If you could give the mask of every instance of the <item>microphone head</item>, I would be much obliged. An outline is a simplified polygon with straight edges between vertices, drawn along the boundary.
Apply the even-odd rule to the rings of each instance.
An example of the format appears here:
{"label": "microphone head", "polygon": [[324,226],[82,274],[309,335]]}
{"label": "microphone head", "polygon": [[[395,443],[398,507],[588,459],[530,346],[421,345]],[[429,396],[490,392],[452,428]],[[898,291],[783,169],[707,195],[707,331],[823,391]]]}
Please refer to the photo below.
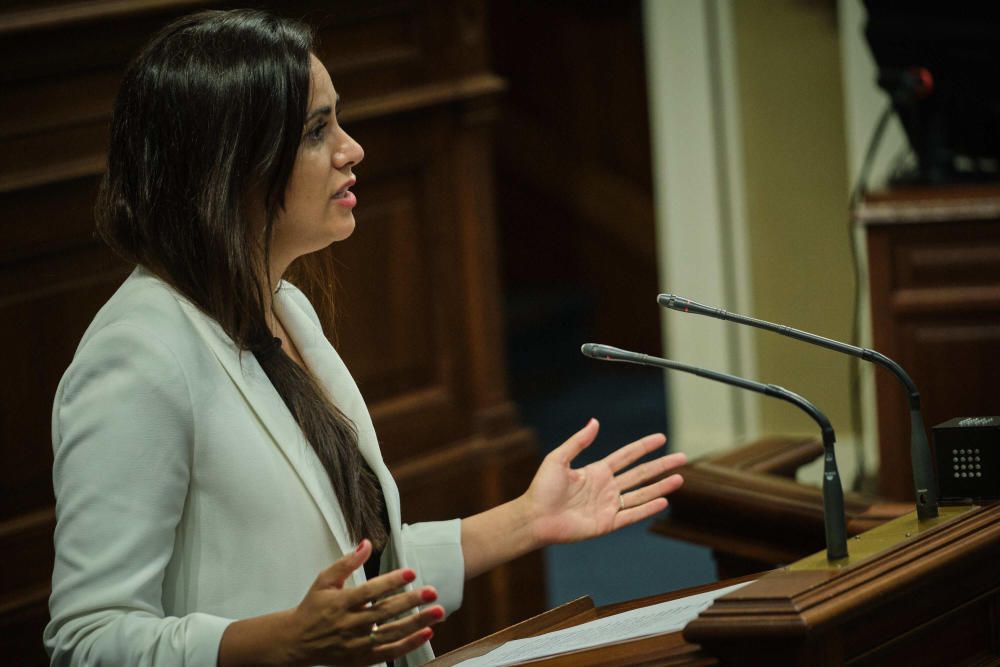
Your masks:
{"label": "microphone head", "polygon": [[581,346],[581,352],[587,357],[600,360],[611,361],[620,361],[624,357],[633,354],[615,347],[596,343],[586,343]]}
{"label": "microphone head", "polygon": [[676,295],[667,293],[663,293],[658,295],[657,300],[658,304],[664,307],[673,309],[676,305],[678,297]]}

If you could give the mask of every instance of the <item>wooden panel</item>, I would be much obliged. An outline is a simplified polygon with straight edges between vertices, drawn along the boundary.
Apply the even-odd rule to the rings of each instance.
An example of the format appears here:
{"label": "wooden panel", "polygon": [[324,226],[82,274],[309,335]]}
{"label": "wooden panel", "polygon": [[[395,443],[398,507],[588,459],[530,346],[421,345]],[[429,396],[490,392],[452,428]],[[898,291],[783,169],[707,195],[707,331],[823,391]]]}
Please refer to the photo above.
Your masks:
{"label": "wooden panel", "polygon": [[[509,291],[517,295],[561,291],[559,301],[587,299],[593,321],[587,334],[622,347],[656,353],[661,347],[659,312],[654,301],[657,289],[652,181],[641,10],[639,1],[580,0],[573,2],[491,2],[490,25],[496,71],[510,79],[510,90],[498,128],[498,211],[503,224],[503,275]],[[513,320],[514,334],[545,326],[545,317],[558,321],[560,316],[536,307]]]}
{"label": "wooden panel", "polygon": [[975,509],[932,528],[909,533],[872,557],[825,570],[778,570],[764,575],[754,583],[719,600],[684,629],[684,637],[728,665],[871,665],[918,664],[931,665],[996,664],[1000,657],[1000,625],[994,612],[1000,595],[1000,573],[994,565],[1000,553],[1000,505]]}
{"label": "wooden panel", "polygon": [[[1000,375],[1000,358],[995,353],[1000,336],[1000,191],[997,187],[941,188],[876,195],[857,212],[858,219],[867,225],[874,348],[901,363],[921,390],[923,414],[928,429],[952,417],[1000,414],[1000,396],[993,388],[992,380]],[[892,498],[913,498],[909,450],[909,422],[905,395],[897,380],[881,369],[876,374],[880,448],[880,493]]]}
{"label": "wooden panel", "polygon": [[100,262],[108,263],[111,254],[90,242],[80,249],[4,265],[0,273],[11,290],[0,302],[0,320],[18,324],[0,329],[0,344],[19,353],[5,355],[2,368],[8,381],[0,384],[0,443],[0,495],[5,499],[0,505],[0,522],[52,506],[51,461],[51,405],[57,383],[70,360],[85,326],[128,272],[120,265],[112,262],[113,269],[100,269]]}
{"label": "wooden panel", "polygon": [[[339,345],[369,403],[390,463],[427,452],[444,441],[468,436],[471,431],[463,382],[461,335],[463,311],[447,306],[461,301],[449,271],[455,249],[455,230],[447,198],[440,196],[447,185],[447,112],[430,113],[425,111],[386,121],[361,121],[352,130],[369,155],[359,169],[357,228],[352,238],[328,251],[336,265],[340,289],[337,316]],[[424,128],[401,154],[393,148],[399,136],[415,124]]]}
{"label": "wooden panel", "polygon": [[[530,453],[533,437],[528,431],[518,431],[502,439],[479,438],[461,443],[420,460],[394,467],[393,471],[399,485],[403,501],[403,520],[407,522],[453,518],[455,505],[471,511],[481,511],[511,499],[523,491],[521,480],[532,474],[540,461]],[[539,611],[536,595],[544,594],[545,586],[541,553],[534,553],[520,559],[510,566],[494,570],[467,582],[462,609],[443,625],[435,627],[434,649],[439,654],[501,629],[515,620],[523,619]],[[448,494],[441,494],[439,489],[448,489]]]}
{"label": "wooden panel", "polygon": [[19,599],[7,606],[0,608],[0,652],[14,664],[25,667],[37,666],[41,667],[49,665],[49,660],[44,648],[41,637],[41,630],[47,622],[49,617],[47,601],[48,595],[47,589],[39,592],[37,596],[26,599]]}
{"label": "wooden panel", "polygon": [[[989,390],[1000,375],[1000,361],[996,352],[1000,347],[1000,313],[995,317],[981,320],[940,317],[933,321],[902,322],[899,334],[904,343],[901,357],[914,360],[914,372],[918,374],[927,404],[925,418],[930,426],[954,417],[1000,414],[1000,401],[995,392]],[[983,392],[971,393],[967,390],[970,386],[982,388]]]}
{"label": "wooden panel", "polygon": [[5,559],[5,566],[0,574],[0,599],[7,601],[16,600],[19,604],[28,603],[33,604],[40,599],[47,599],[48,587],[46,582],[50,578],[53,562],[52,535],[55,525],[54,510],[41,510],[0,523],[0,547]]}

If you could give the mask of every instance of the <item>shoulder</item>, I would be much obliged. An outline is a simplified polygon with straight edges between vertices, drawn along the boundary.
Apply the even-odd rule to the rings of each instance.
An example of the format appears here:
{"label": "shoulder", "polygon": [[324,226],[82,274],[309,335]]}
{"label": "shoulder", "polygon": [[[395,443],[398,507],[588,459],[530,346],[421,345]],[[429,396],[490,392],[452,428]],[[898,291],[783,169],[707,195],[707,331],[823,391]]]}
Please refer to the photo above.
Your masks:
{"label": "shoulder", "polygon": [[125,281],[97,313],[83,336],[78,351],[82,350],[92,338],[104,329],[113,326],[127,330],[139,331],[153,335],[167,343],[190,330],[189,318],[185,316],[182,304],[184,298],[163,281],[139,266]]}
{"label": "shoulder", "polygon": [[191,380],[200,376],[209,361],[208,352],[201,344],[179,295],[165,283],[146,271],[137,268],[97,313],[84,335],[58,386],[54,399],[53,430],[54,441],[64,440],[66,426],[84,424],[96,418],[106,425],[113,421],[121,426],[133,422],[187,424],[192,414]]}
{"label": "shoulder", "polygon": [[65,377],[100,374],[125,367],[154,379],[159,375],[178,379],[196,369],[204,360],[192,322],[185,309],[195,307],[186,303],[182,297],[164,282],[144,269],[137,268],[97,313],[81,339]]}

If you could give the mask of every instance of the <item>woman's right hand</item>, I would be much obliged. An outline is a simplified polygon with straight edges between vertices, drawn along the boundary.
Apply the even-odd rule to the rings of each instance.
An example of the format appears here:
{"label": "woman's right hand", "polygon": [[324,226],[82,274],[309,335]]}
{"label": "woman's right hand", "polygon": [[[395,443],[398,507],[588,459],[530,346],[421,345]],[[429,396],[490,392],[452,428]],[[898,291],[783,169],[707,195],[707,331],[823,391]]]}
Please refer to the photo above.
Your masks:
{"label": "woman's right hand", "polygon": [[399,591],[417,577],[411,569],[400,569],[374,578],[355,588],[346,588],[344,584],[353,571],[362,566],[371,554],[372,546],[368,540],[362,540],[356,551],[340,559],[319,575],[297,608],[291,611],[289,619],[293,647],[292,664],[313,665],[317,664],[364,665],[389,661],[411,651],[430,639],[434,635],[429,626],[444,618],[444,608],[435,605],[396,620],[389,620],[416,607],[430,603],[437,599],[437,591],[428,586],[412,591]]}
{"label": "woman's right hand", "polygon": [[395,619],[413,608],[435,602],[437,592],[429,585],[413,591],[402,591],[403,587],[415,579],[415,573],[409,569],[401,569],[376,577],[357,587],[345,587],[345,581],[371,556],[372,544],[364,539],[356,551],[341,558],[320,574],[297,607],[286,611],[234,622],[227,627],[221,640],[218,663],[220,667],[234,667],[242,665],[280,665],[287,666],[327,664],[346,665],[367,665],[390,661],[413,650],[430,639],[434,634],[429,626],[443,619],[445,610],[438,604]]}

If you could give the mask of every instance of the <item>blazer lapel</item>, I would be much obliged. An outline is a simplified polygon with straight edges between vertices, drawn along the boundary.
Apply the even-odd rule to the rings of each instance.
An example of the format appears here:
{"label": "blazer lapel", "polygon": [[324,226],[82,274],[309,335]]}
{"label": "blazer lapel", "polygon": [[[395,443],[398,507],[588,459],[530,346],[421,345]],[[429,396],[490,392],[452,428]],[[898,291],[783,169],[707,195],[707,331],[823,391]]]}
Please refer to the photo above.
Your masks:
{"label": "blazer lapel", "polygon": [[247,352],[241,353],[235,344],[218,324],[185,299],[179,298],[180,303],[198,332],[213,352],[249,405],[271,436],[325,519],[342,553],[349,554],[353,547],[327,477],[294,419],[253,355]]}
{"label": "blazer lapel", "polygon": [[359,388],[337,352],[326,338],[322,330],[294,299],[291,295],[292,289],[283,287],[276,293],[274,305],[278,316],[309,369],[334,404],[346,415],[353,420],[358,433],[358,443],[360,452],[380,482],[387,510],[390,528],[397,542],[400,538],[398,533],[401,523],[399,493],[395,481],[383,460],[372,420]]}

